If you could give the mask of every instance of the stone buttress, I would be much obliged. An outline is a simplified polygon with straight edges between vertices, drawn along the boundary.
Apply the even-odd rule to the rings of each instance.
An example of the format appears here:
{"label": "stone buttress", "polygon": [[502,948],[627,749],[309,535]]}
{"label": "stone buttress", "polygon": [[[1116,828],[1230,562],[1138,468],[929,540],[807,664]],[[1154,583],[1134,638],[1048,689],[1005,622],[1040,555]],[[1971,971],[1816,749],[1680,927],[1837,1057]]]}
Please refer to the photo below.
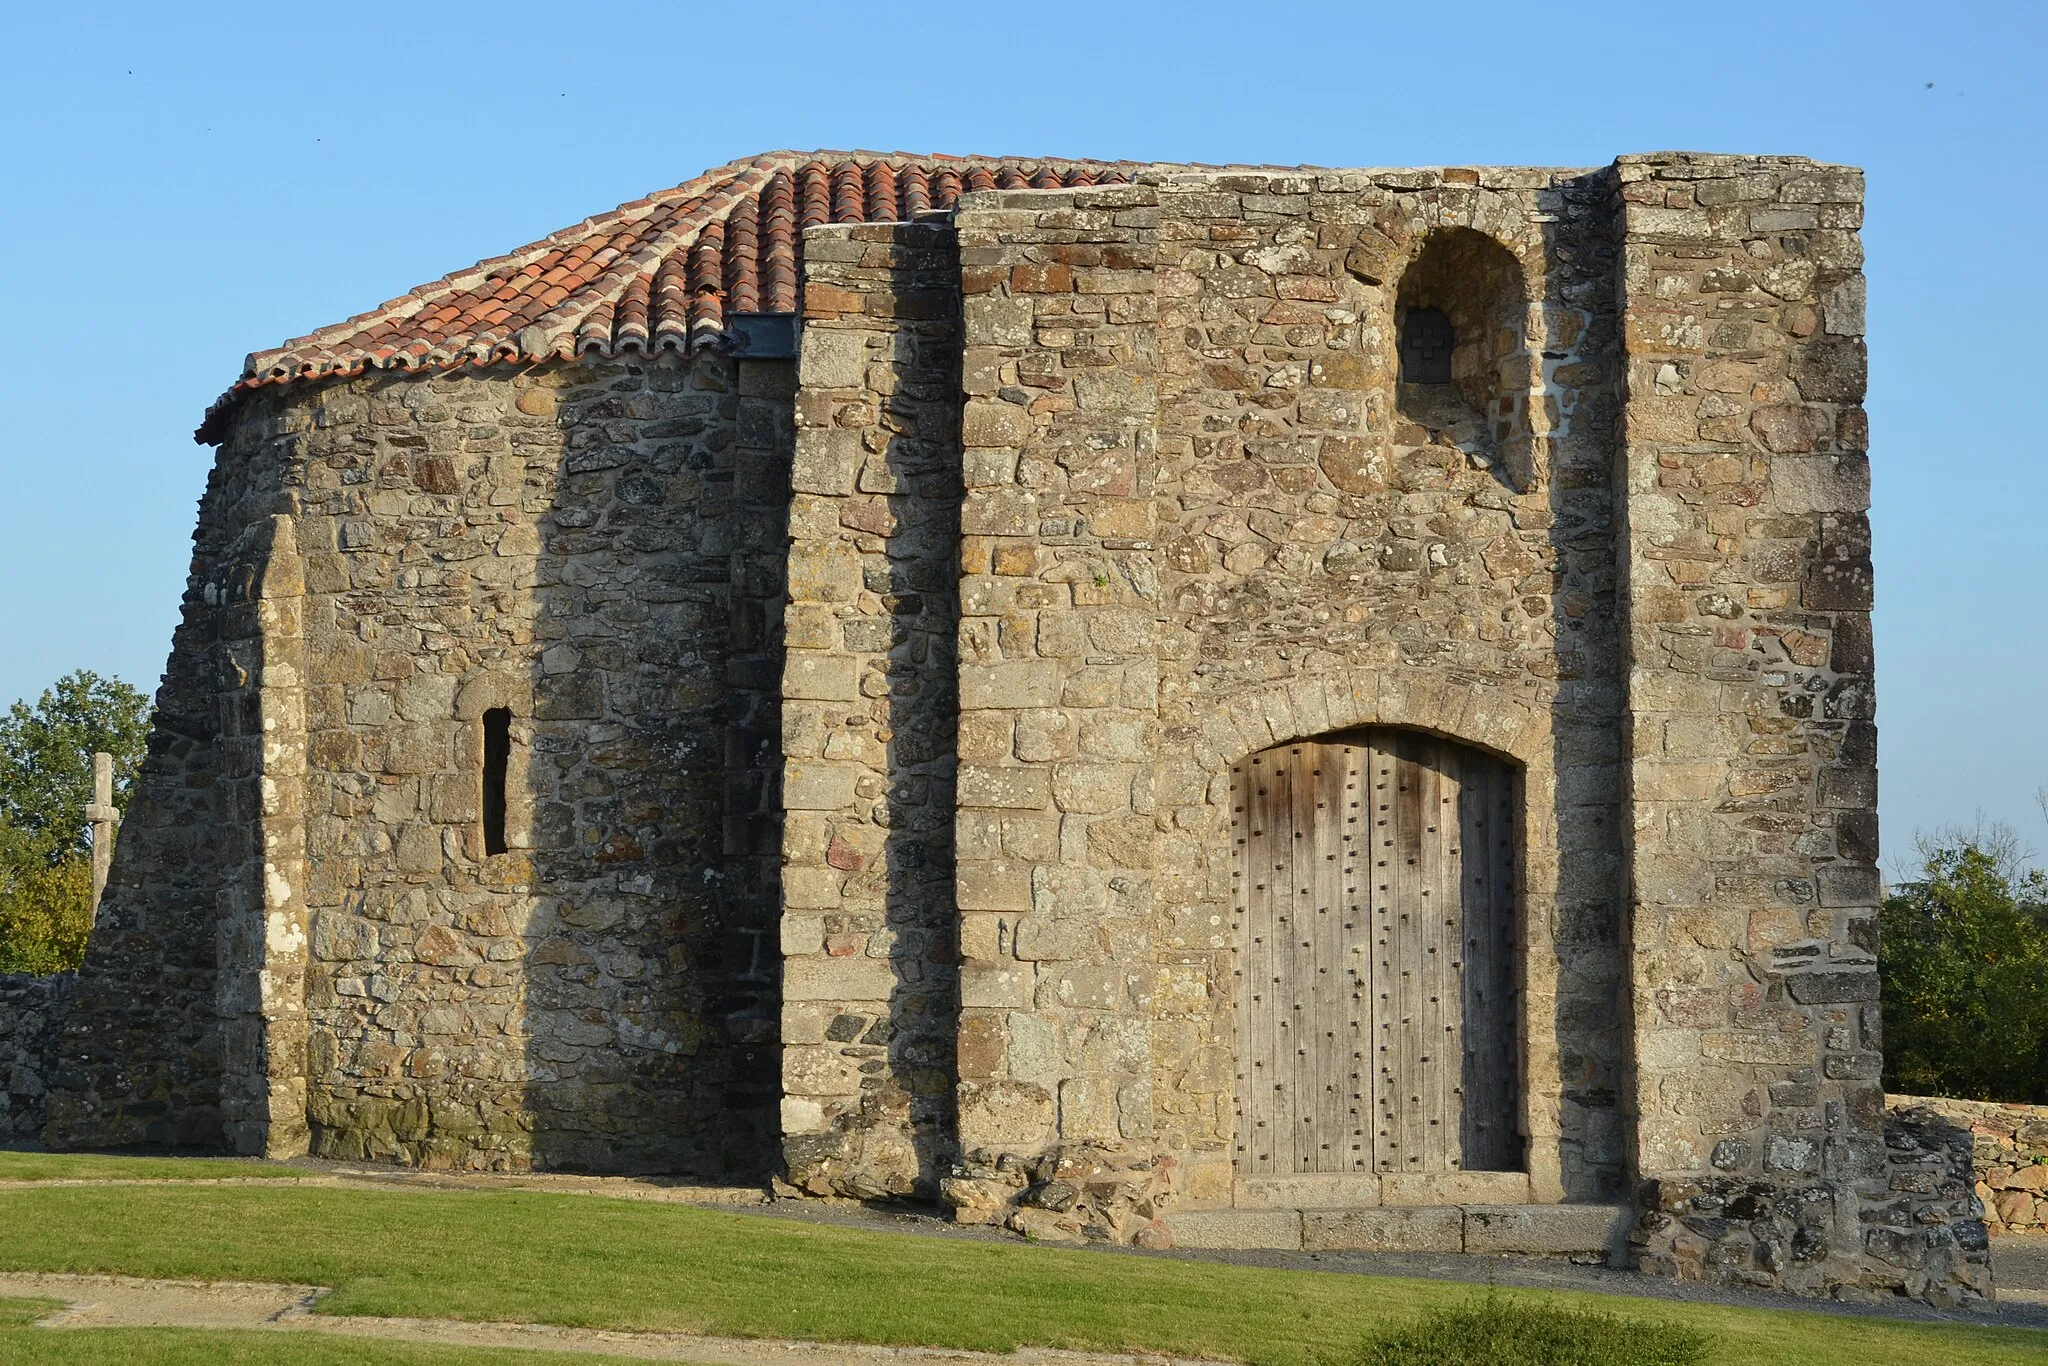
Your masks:
{"label": "stone buttress", "polygon": [[1841,1284],[1891,1285],[1936,1299],[1989,1291],[1988,1262],[1968,1187],[1900,1185],[1886,1160],[1877,954],[1878,875],[1870,554],[1860,173],[1796,160],[1672,155],[1619,161],[1620,285],[1627,355],[1619,476],[1626,515],[1630,894],[1627,909],[1641,1263],[1648,1270],[1824,1291]]}
{"label": "stone buttress", "polygon": [[806,316],[799,365],[782,694],[782,1015],[783,1147],[788,1181],[813,1194],[933,1197],[958,1158],[954,1117],[959,979],[953,896],[959,532],[959,275],[953,234],[941,224],[815,226],[804,235]]}

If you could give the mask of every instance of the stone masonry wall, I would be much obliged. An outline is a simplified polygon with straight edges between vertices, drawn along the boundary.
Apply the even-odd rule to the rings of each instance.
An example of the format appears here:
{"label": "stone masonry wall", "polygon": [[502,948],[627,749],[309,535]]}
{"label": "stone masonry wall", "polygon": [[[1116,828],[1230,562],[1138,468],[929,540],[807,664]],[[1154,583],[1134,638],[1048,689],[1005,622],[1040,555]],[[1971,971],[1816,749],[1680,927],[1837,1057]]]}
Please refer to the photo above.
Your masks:
{"label": "stone masonry wall", "polygon": [[[1618,1016],[1618,686],[1608,468],[1616,379],[1602,183],[1569,173],[1386,173],[1174,177],[1119,189],[970,197],[958,213],[967,319],[961,726],[962,1136],[968,1162],[948,1197],[970,1217],[996,1218],[1021,1189],[1028,1204],[1069,1152],[1080,1166],[1120,1173],[1122,1209],[1057,1211],[1077,1228],[1097,1219],[1132,1237],[1158,1187],[1198,1204],[1302,1197],[1233,1183],[1234,944],[1228,765],[1268,745],[1360,724],[1404,724],[1468,740],[1522,763],[1531,795],[1525,876],[1531,1144],[1527,1176],[1461,1177],[1478,1199],[1602,1199],[1622,1185]],[[1397,287],[1426,244],[1453,230],[1485,238],[1522,282],[1509,315],[1520,329],[1503,369],[1514,420],[1481,429],[1406,409],[1391,368]],[[1384,1193],[1396,1202],[1445,1199],[1442,1182]],[[1518,482],[1499,439],[1524,431]],[[1560,874],[1559,828],[1574,858]]]}
{"label": "stone masonry wall", "polygon": [[56,1036],[56,1016],[73,979],[69,974],[53,977],[0,975],[0,1144],[39,1141],[45,1120],[45,1100]]}
{"label": "stone masonry wall", "polygon": [[[1157,740],[1155,427],[1159,393],[1150,231],[1158,224],[1157,189],[1146,185],[1076,194],[964,199],[958,217],[966,332],[960,655],[959,903],[962,968],[960,1135],[966,1163],[946,1194],[961,1219],[999,1220],[1011,1199],[1031,1186],[1047,1209],[1095,1235],[1130,1240],[1152,1225],[1147,1187],[1156,1171],[1151,1032],[1155,838],[1152,749]],[[1107,1191],[1083,1209],[1043,1191]],[[1087,1179],[1069,1180],[1069,1158]]]}
{"label": "stone masonry wall", "polygon": [[953,1120],[958,983],[953,894],[960,403],[958,265],[951,230],[936,224],[815,227],[804,234],[804,322],[792,487],[783,715],[783,1140],[788,1179],[814,1194],[933,1197],[958,1154]]}
{"label": "stone masonry wall", "polygon": [[[280,434],[303,596],[266,607],[265,652],[288,652],[294,619],[304,640],[304,818],[289,819],[290,792],[237,803],[237,825],[273,850],[295,825],[304,848],[304,1045],[264,997],[272,1111],[264,1122],[271,1152],[288,1143],[290,1068],[298,1057],[314,1153],[457,1167],[759,1172],[766,1152],[773,1020],[772,874],[750,829],[764,818],[763,752],[772,742],[764,599],[782,587],[761,561],[779,549],[789,367],[712,360],[424,378],[373,376],[252,402],[240,425]],[[482,714],[494,706],[513,713],[506,854],[482,847]],[[265,987],[290,976],[290,936],[273,933]],[[295,586],[272,574],[273,597]],[[265,708],[291,706],[267,689]]]}
{"label": "stone masonry wall", "polygon": [[[1623,1185],[1617,931],[1619,698],[1609,475],[1617,377],[1602,176],[1581,173],[1486,170],[1180,178],[1162,187],[1159,237],[1161,650],[1161,1003],[1155,1088],[1187,1116],[1166,1133],[1189,1157],[1191,1194],[1214,1188],[1235,1138],[1233,1087],[1200,1084],[1235,1071],[1236,897],[1228,772],[1245,755],[1285,741],[1360,724],[1408,725],[1477,744],[1519,762],[1526,806],[1517,904],[1526,1180],[1496,1174],[1348,1179],[1347,1202],[1610,1200]],[[1491,361],[1459,386],[1486,399],[1461,408],[1441,390],[1398,383],[1394,362],[1400,302],[1438,306],[1487,340]],[[1302,1204],[1310,1193],[1235,1183],[1234,1202]]]}

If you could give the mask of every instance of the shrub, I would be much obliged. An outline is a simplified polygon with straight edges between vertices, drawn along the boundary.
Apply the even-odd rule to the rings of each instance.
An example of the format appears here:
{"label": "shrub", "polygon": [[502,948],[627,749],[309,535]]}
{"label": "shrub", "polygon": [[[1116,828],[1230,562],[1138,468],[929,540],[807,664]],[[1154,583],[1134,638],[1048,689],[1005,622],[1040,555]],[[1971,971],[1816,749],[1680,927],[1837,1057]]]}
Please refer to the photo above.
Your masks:
{"label": "shrub", "polygon": [[1568,1366],[1694,1366],[1706,1359],[1709,1343],[1701,1333],[1677,1325],[1588,1310],[1569,1309],[1490,1292],[1482,1298],[1430,1312],[1412,1324],[1384,1334],[1372,1341],[1359,1359],[1359,1366]]}
{"label": "shrub", "polygon": [[73,855],[53,863],[35,858],[16,868],[0,864],[0,973],[50,974],[75,968],[82,964],[92,917],[90,858]]}

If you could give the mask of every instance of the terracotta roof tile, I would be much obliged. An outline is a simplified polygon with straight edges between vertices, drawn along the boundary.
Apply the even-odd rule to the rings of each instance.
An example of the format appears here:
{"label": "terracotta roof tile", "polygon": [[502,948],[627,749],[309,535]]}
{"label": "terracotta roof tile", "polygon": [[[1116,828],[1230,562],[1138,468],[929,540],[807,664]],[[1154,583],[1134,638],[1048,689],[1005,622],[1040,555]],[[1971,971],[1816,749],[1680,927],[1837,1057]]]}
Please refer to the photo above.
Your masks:
{"label": "terracotta roof tile", "polygon": [[196,436],[202,443],[222,440],[226,413],[241,394],[264,386],[357,374],[368,368],[439,369],[597,355],[699,350],[723,341],[728,314],[796,312],[802,229],[830,222],[906,221],[926,212],[950,210],[963,192],[995,188],[1050,188],[1128,182],[1141,163],[823,152],[780,152],[738,161],[425,285],[363,314],[247,358],[242,379],[210,408]]}

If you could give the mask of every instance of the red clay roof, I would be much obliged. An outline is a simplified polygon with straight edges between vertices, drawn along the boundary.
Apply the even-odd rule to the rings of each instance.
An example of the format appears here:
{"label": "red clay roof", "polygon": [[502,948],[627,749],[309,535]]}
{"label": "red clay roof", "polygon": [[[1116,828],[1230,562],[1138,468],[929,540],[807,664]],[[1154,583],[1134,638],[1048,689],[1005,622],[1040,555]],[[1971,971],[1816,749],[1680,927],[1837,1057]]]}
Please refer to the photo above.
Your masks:
{"label": "red clay roof", "polygon": [[950,209],[964,190],[1051,188],[1129,181],[1139,163],[957,157],[861,152],[777,152],[736,162],[420,287],[378,308],[247,358],[242,379],[210,408],[195,438],[206,444],[224,439],[226,414],[240,394],[268,385],[358,374],[368,368],[436,369],[622,353],[693,352],[722,339],[728,313],[796,312],[801,231],[825,223],[906,221],[921,213]]}

